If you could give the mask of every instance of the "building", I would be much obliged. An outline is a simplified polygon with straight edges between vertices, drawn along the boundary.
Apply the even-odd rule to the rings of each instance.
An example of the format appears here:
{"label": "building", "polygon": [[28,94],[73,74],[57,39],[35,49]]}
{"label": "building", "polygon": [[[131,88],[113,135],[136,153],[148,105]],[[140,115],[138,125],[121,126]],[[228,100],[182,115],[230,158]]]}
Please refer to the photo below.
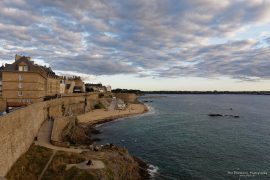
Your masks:
{"label": "building", "polygon": [[81,93],[85,92],[85,85],[84,83],[79,76],[68,77],[64,76],[59,79],[61,79],[60,82],[60,94],[64,94],[77,93]]}
{"label": "building", "polygon": [[15,62],[11,64],[6,64],[0,68],[0,73],[1,91],[0,95],[4,98],[6,102],[8,107],[15,107],[24,106],[36,102],[43,101],[47,97],[57,96],[60,92],[60,80],[58,76],[48,67],[38,65],[33,62],[30,57],[15,55]]}
{"label": "building", "polygon": [[87,92],[107,92],[107,88],[100,83],[96,84],[87,83],[86,85],[85,83],[85,88]]}
{"label": "building", "polygon": [[111,92],[112,89],[110,85],[109,84],[106,88],[107,93],[108,92]]}
{"label": "building", "polygon": [[75,83],[74,89],[73,92],[76,93],[80,93],[85,92],[85,85],[81,78],[78,76],[74,76],[73,79]]}
{"label": "building", "polygon": [[1,73],[4,68],[4,66],[0,67],[0,97],[2,97],[2,73]]}

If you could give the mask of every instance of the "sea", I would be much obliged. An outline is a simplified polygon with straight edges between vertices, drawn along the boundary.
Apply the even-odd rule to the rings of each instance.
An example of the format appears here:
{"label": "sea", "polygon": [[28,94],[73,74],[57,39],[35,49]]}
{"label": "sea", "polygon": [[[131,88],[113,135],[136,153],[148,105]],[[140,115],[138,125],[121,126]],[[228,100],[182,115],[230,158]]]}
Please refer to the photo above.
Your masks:
{"label": "sea", "polygon": [[[104,124],[97,127],[102,133],[97,137],[101,139],[100,144],[111,143],[128,148],[130,154],[137,156],[144,160],[149,166],[149,171],[152,179],[161,180],[198,180],[240,180],[238,179],[259,180],[270,179],[270,96],[258,95],[146,95],[138,99],[143,102],[148,106],[150,111],[141,115],[121,119]],[[209,117],[210,113],[224,115],[216,117]],[[240,116],[236,119],[234,116]]]}

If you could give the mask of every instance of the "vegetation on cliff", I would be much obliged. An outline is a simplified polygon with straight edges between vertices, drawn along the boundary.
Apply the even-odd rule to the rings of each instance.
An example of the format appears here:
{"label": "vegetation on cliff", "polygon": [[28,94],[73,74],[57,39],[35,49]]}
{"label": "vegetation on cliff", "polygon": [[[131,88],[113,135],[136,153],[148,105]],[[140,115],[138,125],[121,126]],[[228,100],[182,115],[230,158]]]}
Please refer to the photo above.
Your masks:
{"label": "vegetation on cliff", "polygon": [[46,164],[49,160],[52,154],[52,150],[48,149],[44,147],[32,145],[26,153],[22,155],[12,167],[10,171],[8,173],[6,177],[10,180],[31,180],[38,179],[38,177],[41,173]]}
{"label": "vegetation on cliff", "polygon": [[[77,179],[98,180],[102,179],[107,180],[137,180],[146,179],[149,177],[146,170],[146,164],[142,161],[138,159],[131,156],[126,149],[113,146],[110,148],[104,148],[98,151],[86,151],[80,154],[76,153],[69,152],[57,151],[50,164],[44,174],[42,179],[47,180],[66,180],[68,179],[73,180]],[[38,146],[32,145],[28,151],[23,155],[19,159],[8,173],[7,178],[10,180],[20,180],[24,179],[31,180],[37,179],[46,165],[48,161],[52,154],[52,150]],[[93,168],[85,169],[81,169],[74,167],[67,169],[67,166],[71,164],[75,164],[87,161],[85,160],[95,160],[102,161],[106,167],[97,169]]]}

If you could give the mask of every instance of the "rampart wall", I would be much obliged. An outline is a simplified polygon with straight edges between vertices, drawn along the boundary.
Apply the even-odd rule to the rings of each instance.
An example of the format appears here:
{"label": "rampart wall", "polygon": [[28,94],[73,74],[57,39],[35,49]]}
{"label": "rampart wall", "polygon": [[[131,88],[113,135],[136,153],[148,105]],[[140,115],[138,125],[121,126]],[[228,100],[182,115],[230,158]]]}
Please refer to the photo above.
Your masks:
{"label": "rampart wall", "polygon": [[99,95],[94,93],[92,94],[82,95],[80,94],[65,96],[61,98],[48,101],[35,103],[24,108],[19,109],[6,115],[0,117],[0,177],[5,176],[11,167],[23,153],[25,153],[33,142],[34,138],[36,137],[40,127],[45,120],[49,118],[56,118],[64,116],[76,115],[81,114],[89,110],[98,99]]}

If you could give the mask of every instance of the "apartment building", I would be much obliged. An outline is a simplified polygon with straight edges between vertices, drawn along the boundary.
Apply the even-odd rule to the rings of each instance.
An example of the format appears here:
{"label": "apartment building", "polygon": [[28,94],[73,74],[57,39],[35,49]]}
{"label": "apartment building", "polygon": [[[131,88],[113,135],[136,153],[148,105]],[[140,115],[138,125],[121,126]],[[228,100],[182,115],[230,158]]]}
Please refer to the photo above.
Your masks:
{"label": "apartment building", "polygon": [[16,55],[14,63],[10,64],[6,64],[0,68],[0,82],[1,86],[0,91],[1,89],[0,95],[6,102],[8,107],[13,107],[24,106],[36,102],[43,101],[45,97],[51,96],[55,96],[60,94],[60,82],[59,78],[50,68],[43,66],[38,65],[33,62],[30,57]]}

